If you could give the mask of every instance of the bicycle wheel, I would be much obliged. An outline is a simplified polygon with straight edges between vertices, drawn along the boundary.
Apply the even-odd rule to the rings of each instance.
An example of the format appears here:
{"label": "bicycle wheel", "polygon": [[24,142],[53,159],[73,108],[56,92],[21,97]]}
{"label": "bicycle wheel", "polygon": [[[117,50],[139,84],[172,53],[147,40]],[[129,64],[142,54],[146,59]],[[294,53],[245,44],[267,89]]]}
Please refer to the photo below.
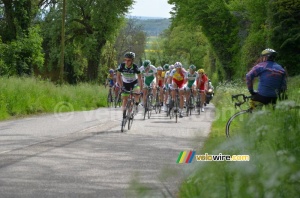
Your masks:
{"label": "bicycle wheel", "polygon": [[198,93],[196,103],[196,108],[198,115],[200,115],[201,109],[200,110],[201,106],[200,100],[200,96]]}
{"label": "bicycle wheel", "polygon": [[146,98],[146,101],[144,105],[144,120],[145,120],[147,112],[148,104],[148,98]]}
{"label": "bicycle wheel", "polygon": [[133,122],[133,117],[134,119],[133,114],[133,108],[134,108],[132,103],[130,101],[129,106],[127,113],[128,126],[128,130],[130,130],[131,127]]}
{"label": "bicycle wheel", "polygon": [[189,108],[189,114],[190,116],[193,108],[194,108],[193,104],[194,106],[194,99],[192,95],[191,94],[189,101],[189,105],[188,110]]}
{"label": "bicycle wheel", "polygon": [[111,90],[110,88],[107,98],[107,107],[110,107],[111,106],[112,96]]}
{"label": "bicycle wheel", "polygon": [[148,103],[147,107],[148,105],[148,119],[150,119],[153,105],[152,104],[152,97],[154,96],[150,95],[149,98],[147,105]]}
{"label": "bicycle wheel", "polygon": [[241,121],[245,120],[247,116],[249,116],[250,111],[248,110],[243,110],[241,111],[236,113],[232,116],[230,118],[227,122],[226,127],[226,135],[228,138],[233,134],[238,134],[241,130],[241,126],[240,128],[241,122]]}
{"label": "bicycle wheel", "polygon": [[178,119],[179,107],[178,102],[178,98],[176,95],[175,100],[175,112],[174,110],[175,116],[175,120],[177,124]]}
{"label": "bicycle wheel", "polygon": [[121,96],[121,92],[119,91],[116,96],[115,99],[114,103],[115,107],[115,108],[119,105],[120,107],[121,101],[120,102]]}

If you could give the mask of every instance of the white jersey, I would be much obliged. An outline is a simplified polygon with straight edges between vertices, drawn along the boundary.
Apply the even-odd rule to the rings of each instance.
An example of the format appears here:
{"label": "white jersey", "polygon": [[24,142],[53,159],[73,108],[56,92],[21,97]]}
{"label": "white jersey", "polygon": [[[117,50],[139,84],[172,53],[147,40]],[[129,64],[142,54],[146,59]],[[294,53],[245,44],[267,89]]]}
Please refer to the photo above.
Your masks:
{"label": "white jersey", "polygon": [[155,75],[157,72],[157,70],[155,66],[151,65],[150,66],[150,67],[148,71],[147,72],[144,66],[142,66],[140,67],[140,71],[145,78],[146,76],[146,78],[151,76],[155,77]]}

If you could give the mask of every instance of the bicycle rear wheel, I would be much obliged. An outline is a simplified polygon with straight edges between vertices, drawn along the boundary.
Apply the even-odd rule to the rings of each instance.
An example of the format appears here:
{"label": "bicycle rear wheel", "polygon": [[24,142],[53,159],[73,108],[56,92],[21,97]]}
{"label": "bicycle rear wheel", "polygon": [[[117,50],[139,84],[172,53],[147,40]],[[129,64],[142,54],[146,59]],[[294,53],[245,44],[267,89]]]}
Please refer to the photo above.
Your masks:
{"label": "bicycle rear wheel", "polygon": [[227,122],[226,127],[226,135],[228,139],[233,134],[237,134],[241,132],[241,126],[240,126],[242,121],[246,119],[249,115],[250,111],[248,110],[243,110],[241,111],[236,113],[232,116],[230,118]]}

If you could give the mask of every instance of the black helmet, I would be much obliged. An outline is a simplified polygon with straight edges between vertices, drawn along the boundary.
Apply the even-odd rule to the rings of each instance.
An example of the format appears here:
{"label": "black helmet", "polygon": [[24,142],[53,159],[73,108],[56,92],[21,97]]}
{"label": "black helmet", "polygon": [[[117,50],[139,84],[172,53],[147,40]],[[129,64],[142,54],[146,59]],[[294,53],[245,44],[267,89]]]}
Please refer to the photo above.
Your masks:
{"label": "black helmet", "polygon": [[266,49],[261,52],[261,56],[267,56],[268,58],[268,60],[274,60],[277,54],[277,52],[275,50],[268,48]]}
{"label": "black helmet", "polygon": [[126,58],[134,59],[135,57],[135,53],[133,52],[126,52],[124,55],[125,59]]}

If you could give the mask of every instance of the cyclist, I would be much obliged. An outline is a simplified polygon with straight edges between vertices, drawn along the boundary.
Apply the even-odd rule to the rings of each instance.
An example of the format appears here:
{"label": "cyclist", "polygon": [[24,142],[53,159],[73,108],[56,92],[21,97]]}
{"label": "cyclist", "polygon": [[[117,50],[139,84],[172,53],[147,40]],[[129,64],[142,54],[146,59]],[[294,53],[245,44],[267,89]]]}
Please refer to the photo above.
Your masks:
{"label": "cyclist", "polygon": [[[117,71],[117,83],[127,91],[133,90],[136,93],[140,93],[140,89],[143,85],[142,84],[140,71],[137,65],[133,63],[135,57],[135,53],[131,52],[126,52],[124,55],[124,62],[119,65]],[[129,94],[127,93],[122,93],[123,99],[122,107],[123,113],[123,118],[127,117],[126,116],[126,110],[125,108]],[[135,99],[136,103],[135,104],[136,112],[138,111],[139,97],[139,95],[135,95]],[[140,86],[137,85],[139,84]]]}
{"label": "cyclist", "polygon": [[[275,60],[277,53],[275,50],[268,48],[261,52],[261,55],[259,59],[259,63],[252,68],[246,75],[246,79],[247,85],[249,91],[252,96],[252,101],[257,101],[262,103],[266,105],[270,103],[275,105],[278,95],[283,92],[287,89],[286,78],[286,71],[282,67],[282,66],[276,63]],[[253,91],[253,81],[256,76],[260,78],[258,86],[258,92]]]}
{"label": "cyclist", "polygon": [[116,81],[117,75],[115,70],[111,69],[109,69],[109,73],[105,84],[106,86],[109,85],[109,87],[113,87],[114,95],[115,96],[117,96],[119,89],[118,83]]}
{"label": "cyclist", "polygon": [[190,96],[190,91],[188,90],[192,89],[194,94],[196,93],[195,90],[195,86],[194,86],[196,81],[198,80],[199,76],[197,72],[196,71],[196,66],[194,65],[190,65],[189,70],[187,76],[187,80],[186,91],[187,89],[186,96],[186,100],[188,100]]}
{"label": "cyclist", "polygon": [[[176,62],[174,65],[175,69],[172,70],[168,78],[168,83],[170,83],[172,82],[170,89],[172,90],[172,101],[170,105],[170,109],[172,108],[174,104],[175,94],[176,94],[174,89],[177,88],[179,89],[179,95],[180,101],[179,108],[179,117],[182,118],[182,113],[184,102],[183,96],[184,90],[184,85],[187,81],[187,71],[185,70],[180,62]],[[170,87],[170,84],[169,85]]]}
{"label": "cyclist", "polygon": [[163,89],[166,90],[164,97],[164,104],[162,109],[163,111],[167,111],[167,106],[166,108],[168,98],[168,94],[169,95],[167,91],[168,91],[168,83],[167,83],[170,71],[170,69],[174,69],[174,66],[173,65],[165,64],[163,67],[163,68],[165,72],[164,85]]}
{"label": "cyclist", "polygon": [[116,74],[113,69],[109,69],[109,73],[107,77],[106,83],[105,84],[106,86],[109,85],[109,87],[113,87],[116,81]]}
{"label": "cyclist", "polygon": [[157,67],[157,87],[160,87],[160,105],[163,106],[163,90],[164,84],[165,72],[161,66]]}
{"label": "cyclist", "polygon": [[151,65],[151,61],[149,60],[145,60],[140,68],[140,71],[144,77],[144,81],[143,98],[143,104],[146,104],[146,100],[148,92],[148,90],[147,88],[151,87],[154,79],[156,78],[157,80],[157,70],[155,66]]}
{"label": "cyclist", "polygon": [[207,90],[208,84],[208,79],[204,72],[204,69],[199,69],[198,72],[199,76],[197,84],[198,89],[200,90],[201,98],[201,102],[200,107],[201,105],[201,111],[204,112],[204,104],[206,96],[206,92],[208,89]]}

